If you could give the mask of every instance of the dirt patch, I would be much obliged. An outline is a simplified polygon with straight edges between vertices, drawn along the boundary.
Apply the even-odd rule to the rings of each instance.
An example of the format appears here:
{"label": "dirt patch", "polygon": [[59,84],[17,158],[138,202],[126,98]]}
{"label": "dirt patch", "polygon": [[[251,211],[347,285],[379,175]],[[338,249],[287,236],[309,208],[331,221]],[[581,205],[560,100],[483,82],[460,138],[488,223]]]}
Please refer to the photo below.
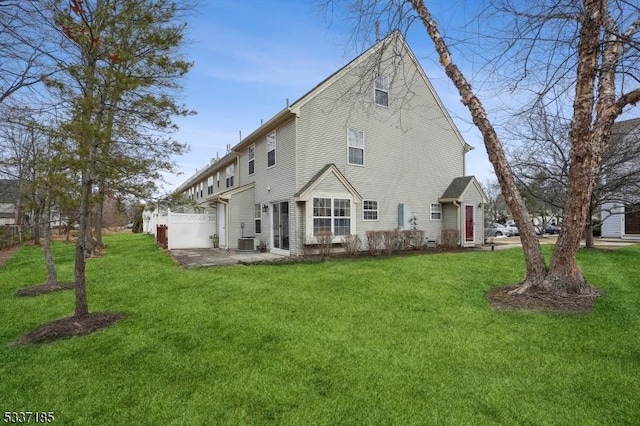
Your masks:
{"label": "dirt patch", "polygon": [[13,344],[20,346],[48,342],[83,335],[90,334],[106,328],[126,318],[126,315],[101,312],[97,313],[92,313],[79,317],[74,316],[60,319],[49,322],[22,336],[17,339]]}
{"label": "dirt patch", "polygon": [[74,288],[74,283],[57,283],[49,284],[45,283],[22,289],[21,289],[16,292],[16,296],[21,297],[35,296],[54,292],[72,289]]}
{"label": "dirt patch", "polygon": [[518,287],[516,284],[510,286],[495,288],[488,293],[487,297],[492,307],[498,310],[518,310],[539,311],[568,314],[591,314],[596,300],[601,295],[558,295],[530,289],[526,292],[522,294],[511,294],[510,291]]}

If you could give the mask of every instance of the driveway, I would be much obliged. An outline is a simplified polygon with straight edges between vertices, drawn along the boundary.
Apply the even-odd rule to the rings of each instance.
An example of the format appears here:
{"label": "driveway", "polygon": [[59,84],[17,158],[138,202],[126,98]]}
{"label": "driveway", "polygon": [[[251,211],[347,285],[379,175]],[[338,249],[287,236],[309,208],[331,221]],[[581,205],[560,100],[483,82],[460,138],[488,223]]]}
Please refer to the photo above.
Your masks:
{"label": "driveway", "polygon": [[[595,237],[594,242],[597,249],[614,250],[631,245],[636,244],[640,241],[630,241],[612,238],[603,238]],[[495,237],[493,240],[495,246],[495,250],[503,250],[516,247],[522,247],[520,237]],[[555,244],[557,240],[557,235],[552,235],[548,236],[543,236],[539,237],[540,244]],[[491,244],[488,243],[483,246],[483,249],[487,249],[491,250]],[[585,243],[583,239],[580,246],[584,247]]]}

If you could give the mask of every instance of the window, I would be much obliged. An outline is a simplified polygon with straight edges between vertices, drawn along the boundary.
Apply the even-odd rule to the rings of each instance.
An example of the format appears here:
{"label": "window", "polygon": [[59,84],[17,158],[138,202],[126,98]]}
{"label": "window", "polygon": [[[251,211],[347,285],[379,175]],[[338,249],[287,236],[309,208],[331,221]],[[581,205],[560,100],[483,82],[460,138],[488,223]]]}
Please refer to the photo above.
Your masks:
{"label": "window", "polygon": [[216,178],[217,184],[218,189],[220,186],[220,172],[217,172]]}
{"label": "window", "polygon": [[277,132],[273,131],[266,136],[267,155],[267,167],[272,167],[276,165],[276,133]]}
{"label": "window", "polygon": [[335,236],[342,236],[351,234],[351,218],[350,199],[313,198],[313,235],[316,236],[323,232],[330,232]]}
{"label": "window", "polygon": [[214,189],[213,184],[214,180],[213,176],[209,176],[207,182],[207,193],[208,195],[212,195],[214,193]]}
{"label": "window", "polygon": [[226,187],[228,188],[233,186],[234,184],[234,164],[230,165],[226,168]]}
{"label": "window", "polygon": [[350,128],[348,131],[348,163],[356,165],[364,165],[364,136],[362,131],[355,129]]}
{"label": "window", "polygon": [[251,145],[248,149],[248,174],[252,176],[255,172],[255,145]]}
{"label": "window", "polygon": [[378,221],[378,201],[368,200],[363,200],[363,221]]}
{"label": "window", "polygon": [[378,105],[388,107],[389,103],[389,81],[387,76],[381,75],[377,75],[375,79],[375,104]]}
{"label": "window", "polygon": [[261,204],[257,202],[254,206],[255,229],[255,234],[261,234],[261,229],[262,215]]}
{"label": "window", "polygon": [[431,220],[441,220],[442,213],[441,210],[441,205],[438,203],[432,203],[431,205],[431,209],[430,214]]}

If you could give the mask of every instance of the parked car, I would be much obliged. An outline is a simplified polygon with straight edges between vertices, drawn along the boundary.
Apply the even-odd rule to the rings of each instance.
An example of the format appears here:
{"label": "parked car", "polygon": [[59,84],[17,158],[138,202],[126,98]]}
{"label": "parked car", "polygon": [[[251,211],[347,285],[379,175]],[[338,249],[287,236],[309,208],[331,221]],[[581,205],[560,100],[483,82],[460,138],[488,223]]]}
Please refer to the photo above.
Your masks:
{"label": "parked car", "polygon": [[492,223],[485,231],[485,236],[488,237],[505,236],[510,237],[511,233],[508,229],[508,228],[501,224],[497,223]]}
{"label": "parked car", "polygon": [[127,229],[132,229],[134,225],[133,222],[129,222],[126,226]]}
{"label": "parked car", "polygon": [[509,233],[510,234],[506,236],[519,236],[519,232],[518,228],[514,225],[507,225],[505,227]]}
{"label": "parked car", "polygon": [[561,233],[560,232],[561,228],[555,225],[550,224],[545,227],[545,233],[552,235]]}

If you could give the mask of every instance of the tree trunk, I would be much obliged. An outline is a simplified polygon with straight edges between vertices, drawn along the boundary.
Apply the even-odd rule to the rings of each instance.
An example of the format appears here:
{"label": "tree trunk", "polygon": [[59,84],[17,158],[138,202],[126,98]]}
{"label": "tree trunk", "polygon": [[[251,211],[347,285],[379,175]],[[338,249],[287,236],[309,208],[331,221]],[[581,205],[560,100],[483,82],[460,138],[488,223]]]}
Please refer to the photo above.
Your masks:
{"label": "tree trunk", "polygon": [[32,228],[33,231],[32,236],[34,243],[34,245],[38,246],[41,245],[40,238],[40,227],[42,215],[38,208],[33,209]]}
{"label": "tree trunk", "polygon": [[576,257],[585,227],[590,207],[593,188],[597,177],[598,160],[595,147],[601,141],[594,141],[595,134],[592,125],[595,99],[596,77],[598,73],[600,46],[600,32],[605,14],[605,2],[601,0],[586,0],[578,46],[578,63],[572,121],[570,136],[571,145],[568,194],[565,206],[565,220],[569,226],[564,226],[556,244],[551,261],[549,273],[542,286],[548,292],[562,294],[593,294],[594,290],[588,286],[577,264]]}
{"label": "tree trunk", "polygon": [[100,179],[98,191],[98,195],[96,205],[94,212],[93,224],[94,234],[93,233],[95,248],[103,248],[104,246],[102,239],[102,225],[103,221],[104,201],[105,190],[104,179]]}
{"label": "tree trunk", "polygon": [[76,244],[75,257],[75,268],[74,272],[75,282],[75,312],[74,316],[79,317],[85,316],[89,314],[86,287],[85,255],[87,248],[87,241],[89,237],[87,232],[88,228],[88,220],[90,212],[90,199],[92,191],[92,182],[90,176],[90,171],[85,170],[82,175],[81,199],[79,217],[79,231]]}
{"label": "tree trunk", "polygon": [[591,221],[590,220],[585,228],[584,236],[585,242],[585,247],[587,248],[591,248],[591,249],[595,248],[595,241],[593,235],[593,225]]}
{"label": "tree trunk", "polygon": [[47,284],[53,284],[57,283],[57,275],[53,256],[52,252],[51,235],[50,222],[51,224],[51,206],[45,207],[43,226],[43,246],[45,258],[47,269]]}
{"label": "tree trunk", "polygon": [[462,73],[453,62],[448,48],[423,0],[411,0],[411,4],[418,14],[430,37],[435,44],[435,48],[446,73],[458,90],[463,103],[470,112],[474,123],[482,134],[485,146],[489,159],[493,166],[507,205],[519,230],[527,267],[527,273],[522,289],[541,284],[544,279],[547,271],[538,239],[523,200],[518,190],[501,143],[480,101],[474,94],[470,85]]}

